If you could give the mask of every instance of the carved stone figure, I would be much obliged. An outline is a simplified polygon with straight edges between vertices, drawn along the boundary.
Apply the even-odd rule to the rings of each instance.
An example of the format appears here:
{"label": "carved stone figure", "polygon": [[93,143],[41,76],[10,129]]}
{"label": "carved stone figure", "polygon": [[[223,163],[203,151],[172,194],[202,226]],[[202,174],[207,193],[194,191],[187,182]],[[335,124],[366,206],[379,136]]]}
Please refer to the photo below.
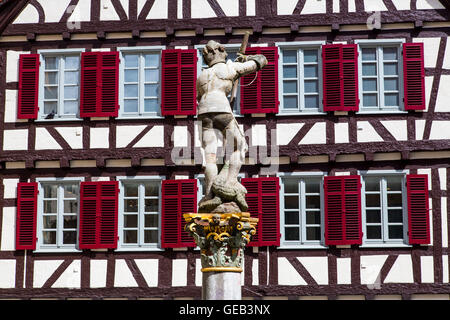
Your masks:
{"label": "carved stone figure", "polygon": [[[267,65],[267,59],[262,55],[245,55],[238,53],[238,57],[235,62],[227,59],[227,53],[223,45],[212,40],[207,43],[202,52],[203,58],[209,68],[203,70],[197,80],[198,119],[202,122],[201,131],[202,146],[205,152],[205,195],[199,203],[198,212],[223,212],[238,208],[244,213],[248,208],[245,198],[246,190],[237,180],[237,176],[245,159],[245,154],[248,149],[243,133],[234,117],[228,97],[236,80],[241,77],[259,70]],[[221,131],[223,136],[223,145],[225,149],[225,161],[219,174],[217,163],[217,138],[215,130]],[[222,203],[226,205],[216,210]]]}

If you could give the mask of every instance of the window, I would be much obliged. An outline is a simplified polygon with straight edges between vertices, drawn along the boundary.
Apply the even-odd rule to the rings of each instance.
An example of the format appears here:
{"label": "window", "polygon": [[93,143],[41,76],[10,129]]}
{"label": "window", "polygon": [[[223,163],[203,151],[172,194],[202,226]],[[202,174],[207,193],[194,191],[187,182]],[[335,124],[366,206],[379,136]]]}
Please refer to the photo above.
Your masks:
{"label": "window", "polygon": [[282,93],[282,103],[281,113],[287,113],[310,112],[318,112],[321,105],[322,88],[321,79],[321,52],[319,45],[298,48],[281,47],[281,73],[282,81],[280,90]]}
{"label": "window", "polygon": [[318,177],[288,177],[282,179],[281,221],[282,239],[282,244],[287,246],[292,245],[301,245],[305,244],[318,245],[322,243],[322,190],[322,179]]}
{"label": "window", "polygon": [[361,111],[377,111],[381,110],[394,111],[403,109],[403,88],[401,52],[401,47],[399,42],[397,43],[387,43],[383,44],[369,43],[362,43],[359,45],[360,55],[360,95]]}
{"label": "window", "polygon": [[362,201],[363,207],[363,217],[364,239],[366,244],[375,243],[403,243],[406,238],[406,203],[405,176],[402,174],[393,174],[391,175],[385,175],[375,176],[369,175],[363,176],[363,197]]}
{"label": "window", "polygon": [[161,56],[160,51],[136,51],[136,47],[132,52],[129,47],[120,49],[122,55],[121,62],[120,81],[121,109],[120,114],[122,117],[139,116],[156,116],[160,114],[160,107],[161,83],[160,76]]}
{"label": "window", "polygon": [[160,190],[161,180],[145,180],[123,179],[121,181],[122,185],[120,189],[119,220],[119,248],[144,247],[156,248],[159,244],[160,214]]}
{"label": "window", "polygon": [[40,97],[41,104],[44,107],[40,109],[40,119],[73,118],[78,117],[79,113],[80,72],[80,53],[63,53],[52,52],[50,53],[43,53],[41,63],[41,74]]}
{"label": "window", "polygon": [[53,249],[76,249],[77,237],[79,206],[79,181],[41,181],[39,186],[38,215],[38,250]]}

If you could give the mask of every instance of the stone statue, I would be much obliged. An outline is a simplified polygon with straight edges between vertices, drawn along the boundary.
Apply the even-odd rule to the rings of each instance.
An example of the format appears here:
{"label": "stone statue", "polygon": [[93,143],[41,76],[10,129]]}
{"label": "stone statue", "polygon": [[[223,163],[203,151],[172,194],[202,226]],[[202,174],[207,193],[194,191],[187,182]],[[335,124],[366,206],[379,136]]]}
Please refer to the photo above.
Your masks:
{"label": "stone statue", "polygon": [[[212,40],[207,43],[202,52],[203,58],[209,68],[203,70],[197,80],[198,119],[202,122],[201,131],[202,146],[205,152],[205,194],[199,203],[198,212],[218,213],[237,212],[247,212],[248,206],[245,200],[246,189],[238,182],[237,177],[245,158],[245,154],[248,149],[243,132],[238,125],[227,97],[231,92],[233,84],[238,78],[259,70],[267,65],[267,59],[262,55],[246,55],[239,53],[235,62],[226,59],[228,55],[223,45]],[[220,173],[218,172],[217,159],[217,138],[215,128],[222,132],[226,159]]]}

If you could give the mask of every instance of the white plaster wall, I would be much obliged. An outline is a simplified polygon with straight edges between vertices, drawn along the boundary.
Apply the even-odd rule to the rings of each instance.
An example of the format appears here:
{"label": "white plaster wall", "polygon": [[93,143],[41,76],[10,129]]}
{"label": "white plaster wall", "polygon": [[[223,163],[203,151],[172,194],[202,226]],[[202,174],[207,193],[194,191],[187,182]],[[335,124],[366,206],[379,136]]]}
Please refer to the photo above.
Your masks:
{"label": "white plaster wall", "polygon": [[78,4],[77,4],[68,20],[70,22],[75,22],[90,21],[90,12],[91,8],[90,7],[91,1],[89,0],[79,0]]}
{"label": "white plaster wall", "polygon": [[267,145],[266,132],[266,125],[262,124],[264,125],[252,125],[252,145],[255,146],[265,146]]}
{"label": "white plaster wall", "polygon": [[256,12],[255,5],[255,0],[246,0],[246,12],[247,16],[255,16]]}
{"label": "white plaster wall", "polygon": [[117,126],[116,129],[116,144],[117,148],[123,148],[127,146],[140,132],[146,128],[146,126],[144,125],[128,126]]}
{"label": "white plaster wall", "polygon": [[450,112],[450,90],[447,88],[450,88],[450,75],[446,75],[442,74],[440,79],[438,92],[436,101],[435,112]]}
{"label": "white plaster wall", "polygon": [[435,68],[436,64],[439,47],[440,42],[440,38],[436,37],[432,38],[413,38],[413,42],[420,42],[424,43],[424,64],[426,68]]}
{"label": "white plaster wall", "polygon": [[450,53],[449,55],[450,47],[449,49],[448,44],[450,44],[450,37],[447,37],[447,39],[446,54],[444,55],[443,68],[446,69],[450,69]]}
{"label": "white plaster wall", "polygon": [[80,288],[81,286],[81,260],[74,260],[66,269],[61,275],[55,282],[52,286],[52,288],[69,288],[73,289]]}
{"label": "white plaster wall", "polygon": [[448,217],[447,208],[447,197],[441,197],[441,227],[442,241],[442,245],[444,248],[448,247],[448,224],[447,215]]}
{"label": "white plaster wall", "polygon": [[187,259],[176,259],[172,260],[172,286],[186,286],[187,284],[187,263],[188,263]]}
{"label": "white plaster wall", "polygon": [[431,92],[433,84],[434,77],[432,76],[425,76],[424,82],[425,90],[425,108],[424,112],[427,112],[428,110],[430,98],[431,96]]}
{"label": "white plaster wall", "polygon": [[448,255],[444,255],[442,256],[442,260],[443,268],[442,266],[443,278],[443,283],[449,283],[449,266]]}
{"label": "white plaster wall", "polygon": [[356,10],[355,0],[348,0],[348,12],[355,12]]}
{"label": "white plaster wall", "polygon": [[59,22],[65,11],[70,2],[70,0],[38,0],[38,1],[41,5],[43,9],[45,17],[45,23]]}
{"label": "white plaster wall", "polygon": [[313,126],[307,133],[299,143],[299,145],[304,144],[325,144],[326,142],[326,123],[324,122],[318,122],[313,125]]}
{"label": "white plaster wall", "polygon": [[361,284],[365,284],[368,285],[380,283],[380,277],[379,279],[381,269],[386,260],[389,255],[372,255],[370,256],[361,256],[360,261],[361,273],[360,271],[361,277]]}
{"label": "white plaster wall", "polygon": [[332,1],[333,3],[333,8],[332,12],[335,13],[339,13],[340,11],[340,1],[338,0],[334,0]]}
{"label": "white plaster wall", "polygon": [[207,18],[216,17],[216,15],[211,7],[208,3],[207,0],[191,0],[191,17],[194,18]]}
{"label": "white plaster wall", "polygon": [[405,254],[400,254],[385,279],[384,283],[413,283],[414,281],[413,275],[412,260],[411,255]]}
{"label": "white plaster wall", "polygon": [[69,145],[72,149],[82,149],[83,145],[82,144],[83,128],[81,127],[57,127],[55,128],[58,132],[64,139]]}
{"label": "white plaster wall", "polygon": [[450,121],[440,121],[436,120],[432,122],[430,134],[430,140],[450,139],[450,129],[449,131],[450,125]]}
{"label": "white plaster wall", "polygon": [[9,199],[16,198],[17,196],[17,183],[19,183],[19,179],[11,178],[7,178],[9,179],[3,179],[4,191],[4,199]]}
{"label": "white plaster wall", "polygon": [[17,119],[17,112],[18,94],[18,90],[11,90],[7,89],[6,91],[5,89],[5,105],[4,122],[6,123],[21,122],[25,122],[28,120],[24,119]]}
{"label": "white plaster wall", "polygon": [[187,126],[175,126],[174,129],[173,133],[172,138],[174,145],[174,147],[187,147],[188,145],[188,138],[189,140],[188,133],[189,135]]}
{"label": "white plaster wall", "polygon": [[280,15],[292,15],[295,8],[298,1],[299,0],[277,0],[277,14]]}
{"label": "white plaster wall", "polygon": [[48,279],[54,272],[63,262],[63,260],[37,260],[34,262],[33,275],[33,287],[35,288],[39,288],[43,286],[44,284]]}
{"label": "white plaster wall", "polygon": [[135,147],[164,147],[164,126],[155,126],[141,138],[135,145]]}
{"label": "white plaster wall", "polygon": [[298,257],[298,259],[310,274],[315,281],[320,285],[328,285],[328,257]]}
{"label": "white plaster wall", "polygon": [[90,262],[90,287],[93,288],[97,288],[106,287],[107,269],[107,260],[95,260],[91,259]]}
{"label": "white plaster wall", "polygon": [[168,1],[164,0],[155,0],[154,4],[151,9],[148,15],[147,14],[147,19],[167,19],[168,17]]}
{"label": "white plaster wall", "polygon": [[439,1],[440,0],[417,0],[416,7],[418,10],[425,9],[445,9]]}
{"label": "white plaster wall", "polygon": [[336,259],[337,265],[337,284],[351,284],[351,258],[338,258]]}
{"label": "white plaster wall", "polygon": [[257,259],[253,259],[252,262],[252,285],[259,285],[259,260]]}
{"label": "white plaster wall", "polygon": [[16,219],[16,207],[3,207],[2,225],[1,240],[1,244],[0,251],[11,251],[15,250],[15,233],[16,227],[15,229]]}
{"label": "white plaster wall", "polygon": [[[182,19],[183,17],[183,0],[177,0],[177,19]],[[140,1],[146,1],[144,0],[137,0]]]}
{"label": "white plaster wall", "polygon": [[28,129],[14,129],[12,130],[4,130],[3,145],[3,150],[27,150],[28,148]]}
{"label": "white plaster wall", "polygon": [[364,7],[365,11],[387,11],[387,9],[382,0],[364,0]]}
{"label": "white plaster wall", "polygon": [[202,266],[201,265],[201,261],[200,259],[196,259],[195,266],[196,266],[195,273],[195,285],[198,286],[202,286],[202,281],[203,273],[201,271]]}
{"label": "white plaster wall", "polygon": [[218,4],[220,5],[226,16],[238,16],[239,14],[239,0],[217,0]]}
{"label": "white plaster wall", "polygon": [[110,20],[120,20],[120,19],[115,9],[110,0],[100,0],[100,19],[101,21]]}
{"label": "white plaster wall", "polygon": [[62,148],[57,142],[50,134],[47,130],[46,128],[36,128],[36,134],[35,149],[38,150],[49,150],[54,149],[61,150]]}
{"label": "white plaster wall", "polygon": [[405,120],[394,120],[390,121],[381,121],[382,125],[393,135],[396,140],[401,141],[406,141],[407,139],[407,121]]}
{"label": "white plaster wall", "polygon": [[422,256],[421,258],[420,256],[421,270],[421,282],[424,283],[434,283],[434,273],[433,264],[434,266],[433,260],[433,256]]}
{"label": "white plaster wall", "polygon": [[440,183],[440,189],[443,190],[447,190],[447,169],[445,168],[440,168],[439,167],[438,172]]}
{"label": "white plaster wall", "polygon": [[109,148],[109,128],[90,128],[90,147],[91,149],[98,148]]}
{"label": "white plaster wall", "polygon": [[397,10],[410,10],[410,0],[393,0],[393,3]]}
{"label": "white plaster wall", "polygon": [[335,131],[335,143],[349,143],[349,134],[348,123],[336,123],[334,127]]}
{"label": "white plaster wall", "polygon": [[326,1],[320,0],[306,0],[306,2],[302,11],[301,10],[301,14],[313,14],[326,13]]}
{"label": "white plaster wall", "polygon": [[430,191],[432,187],[431,174],[431,169],[423,168],[422,169],[418,169],[417,172],[418,174],[422,174],[427,175],[428,179],[428,188]]}
{"label": "white plaster wall", "polygon": [[357,124],[357,141],[360,142],[380,142],[384,141],[378,134],[373,127],[368,121],[358,121]]}
{"label": "white plaster wall", "polygon": [[39,15],[35,7],[30,4],[28,4],[18,16],[14,21],[13,24],[32,23],[38,23],[39,21]]}
{"label": "white plaster wall", "polygon": [[7,51],[6,62],[6,82],[18,82],[19,80],[19,56],[22,54],[28,54],[31,52],[29,51],[19,51],[9,50]]}
{"label": "white plaster wall", "polygon": [[16,261],[12,259],[3,259],[1,260],[0,261],[0,288],[15,288],[16,265]]}
{"label": "white plaster wall", "polygon": [[158,263],[159,263],[158,259],[135,259],[135,261],[146,282],[149,287],[157,287],[158,285]]}
{"label": "white plaster wall", "polygon": [[304,125],[303,123],[291,123],[285,124],[279,123],[281,124],[277,124],[276,128],[277,132],[276,136],[277,138],[277,145],[287,145]]}
{"label": "white plaster wall", "polygon": [[415,127],[416,133],[416,140],[423,140],[423,136],[426,122],[426,120],[416,120],[415,123],[416,129]]}
{"label": "white plaster wall", "polygon": [[306,285],[306,284],[305,280],[301,277],[295,269],[289,262],[286,258],[282,257],[278,257],[278,284],[281,285]]}
{"label": "white plaster wall", "polygon": [[135,280],[129,268],[124,259],[118,259],[117,261],[116,259],[115,272],[114,283],[114,287],[137,287],[138,285]]}

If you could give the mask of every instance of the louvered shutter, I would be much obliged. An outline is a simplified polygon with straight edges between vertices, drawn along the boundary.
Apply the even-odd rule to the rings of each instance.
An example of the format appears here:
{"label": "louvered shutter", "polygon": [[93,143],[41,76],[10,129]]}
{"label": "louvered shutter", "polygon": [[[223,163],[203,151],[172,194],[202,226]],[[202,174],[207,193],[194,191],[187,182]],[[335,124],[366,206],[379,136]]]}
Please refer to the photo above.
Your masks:
{"label": "louvered shutter", "polygon": [[101,248],[112,249],[117,248],[117,228],[118,206],[118,181],[101,181],[99,182],[82,182],[80,188],[80,206],[79,239],[79,249],[99,249]]}
{"label": "louvered shutter", "polygon": [[16,226],[16,250],[36,250],[36,230],[37,208],[37,204],[38,184],[34,182],[28,183],[18,183],[17,188],[17,203]]}
{"label": "louvered shutter", "polygon": [[359,111],[358,83],[358,58],[357,45],[352,44],[346,45],[338,44],[322,45],[322,61],[323,83],[323,107],[324,111]]}
{"label": "louvered shutter", "polygon": [[161,218],[162,222],[161,239],[161,248],[167,248],[190,247],[195,247],[196,245],[192,236],[184,230],[185,222],[183,215],[185,213],[193,213],[197,211],[197,180],[193,179],[186,179],[182,180],[162,180],[162,197]]}
{"label": "louvered shutter", "polygon": [[39,54],[21,54],[19,58],[19,80],[18,103],[18,108],[17,119],[37,119],[38,111],[38,98],[39,76]]}
{"label": "louvered shutter", "polygon": [[81,56],[80,113],[80,117],[117,117],[118,113],[118,76],[119,56],[118,52],[83,52]]}
{"label": "louvered shutter", "polygon": [[324,177],[324,183],[325,205],[325,238],[326,245],[341,245],[362,244],[361,209],[361,189],[360,176],[352,176]]}
{"label": "louvered shutter", "polygon": [[197,51],[193,49],[183,50],[177,49],[162,50],[162,93],[161,114],[165,116],[168,115],[196,115],[196,89],[197,67]]}
{"label": "louvered shutter", "polygon": [[408,222],[409,244],[430,244],[429,207],[428,175],[407,175]]}
{"label": "louvered shutter", "polygon": [[251,217],[258,218],[259,221],[256,227],[257,231],[249,245],[252,246],[280,246],[279,207],[279,179],[275,177],[264,177],[262,178],[246,178],[241,180],[242,183],[247,190],[246,199]]}
{"label": "louvered shutter", "polygon": [[246,55],[262,54],[267,58],[268,64],[262,69],[258,73],[256,80],[254,80],[257,73],[252,73],[242,77],[240,85],[241,85],[241,114],[262,113],[278,113],[279,100],[278,93],[278,47],[251,47],[246,50]]}
{"label": "louvered shutter", "polygon": [[403,63],[404,85],[404,102],[405,110],[424,110],[425,106],[424,69],[424,51],[423,43],[403,43]]}

